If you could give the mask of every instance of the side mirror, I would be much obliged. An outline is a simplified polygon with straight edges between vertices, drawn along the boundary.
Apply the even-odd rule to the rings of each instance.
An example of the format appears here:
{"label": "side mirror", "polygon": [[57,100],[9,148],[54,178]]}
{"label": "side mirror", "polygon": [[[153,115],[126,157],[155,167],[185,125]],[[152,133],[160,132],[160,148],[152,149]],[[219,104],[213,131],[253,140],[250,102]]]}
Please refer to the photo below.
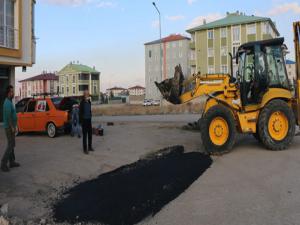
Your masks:
{"label": "side mirror", "polygon": [[241,74],[240,76],[239,71],[236,72],[236,77],[238,82],[241,83],[241,78],[242,80]]}

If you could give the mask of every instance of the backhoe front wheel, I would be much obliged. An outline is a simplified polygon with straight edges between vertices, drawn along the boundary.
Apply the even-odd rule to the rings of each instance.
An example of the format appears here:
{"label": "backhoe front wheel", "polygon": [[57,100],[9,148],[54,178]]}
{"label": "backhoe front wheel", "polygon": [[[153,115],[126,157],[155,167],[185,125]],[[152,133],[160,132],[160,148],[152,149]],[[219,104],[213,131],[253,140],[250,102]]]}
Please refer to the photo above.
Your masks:
{"label": "backhoe front wheel", "polygon": [[258,124],[258,129],[259,135],[261,142],[265,145],[267,149],[276,151],[283,150],[287,149],[291,143],[295,134],[295,119],[294,114],[291,108],[285,101],[281,100],[273,100],[265,106],[260,114]]}
{"label": "backhoe front wheel", "polygon": [[203,116],[201,123],[201,134],[202,142],[206,151],[210,154],[222,154],[226,153],[231,150],[235,142],[236,134],[236,127],[234,118],[232,113],[229,109],[222,105],[216,105],[209,109]]}

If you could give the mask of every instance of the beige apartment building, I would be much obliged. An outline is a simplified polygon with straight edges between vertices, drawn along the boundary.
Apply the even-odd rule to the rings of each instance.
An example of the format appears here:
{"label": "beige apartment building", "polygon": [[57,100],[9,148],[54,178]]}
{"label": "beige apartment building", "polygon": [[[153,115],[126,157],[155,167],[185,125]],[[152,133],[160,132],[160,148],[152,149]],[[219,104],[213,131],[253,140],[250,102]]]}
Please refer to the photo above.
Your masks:
{"label": "beige apartment building", "polygon": [[23,67],[23,71],[27,69],[25,68],[31,66],[35,63],[35,43],[36,45],[34,29],[34,16],[35,0],[0,0],[0,121],[2,121],[2,108],[5,97],[5,89],[10,84],[15,85],[15,67]]}
{"label": "beige apartment building", "polygon": [[58,72],[59,80],[59,84],[60,94],[63,96],[78,96],[83,95],[83,90],[89,90],[93,101],[99,101],[101,93],[100,92],[100,73],[94,67],[90,67],[86,65],[81,64],[72,62],[65,66],[62,70]]}
{"label": "beige apartment building", "polygon": [[[208,23],[207,24],[204,20],[203,25],[187,30],[187,32],[191,34],[191,38],[190,47],[191,51],[190,64],[192,73],[196,73],[201,72],[202,74],[221,73],[230,73],[230,58],[228,54],[230,53],[235,56],[240,45],[247,42],[269,39],[278,37],[279,33],[274,23],[270,18],[264,17],[258,17],[253,15],[249,16],[239,12],[235,13],[228,13],[225,18]],[[236,64],[234,66],[234,73],[237,69]]]}

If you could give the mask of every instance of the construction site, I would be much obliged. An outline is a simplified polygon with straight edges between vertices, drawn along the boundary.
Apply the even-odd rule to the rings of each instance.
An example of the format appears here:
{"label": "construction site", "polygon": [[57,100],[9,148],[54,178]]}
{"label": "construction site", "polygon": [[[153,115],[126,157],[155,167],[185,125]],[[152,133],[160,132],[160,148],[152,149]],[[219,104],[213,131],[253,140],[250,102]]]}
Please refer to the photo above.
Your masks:
{"label": "construction site", "polygon": [[[57,75],[48,73],[22,80],[20,95],[25,97],[14,103],[16,90],[14,85],[14,67],[22,66],[23,72],[35,63],[33,48],[24,50],[26,54],[31,55],[30,62],[24,62],[21,45],[5,51],[0,39],[0,58],[4,52],[20,59],[9,69],[11,76],[4,79],[0,72],[1,107],[0,142],[1,167],[0,178],[0,225],[87,225],[91,224],[108,225],[255,225],[298,225],[300,220],[300,180],[299,176],[300,158],[300,20],[288,25],[293,35],[292,49],[287,48],[287,37],[280,36],[275,23],[267,17],[248,16],[242,12],[227,13],[226,17],[207,23],[205,19],[201,25],[187,30],[191,38],[176,34],[161,38],[161,12],[154,1],[153,4],[158,15],[160,39],[145,43],[145,78],[146,88],[137,85],[129,88],[137,100],[146,98],[134,106],[117,100],[114,104],[100,104],[101,73],[93,67],[71,62]],[[6,0],[3,3],[3,15],[18,12],[23,15],[22,1],[17,0],[12,4]],[[57,89],[56,95],[44,92],[28,95],[30,82],[39,82],[30,89]],[[291,81],[287,54],[294,53],[295,76]],[[123,88],[110,88],[111,99],[122,99]],[[100,9],[115,8],[119,5],[102,1],[92,6]],[[33,33],[33,12],[35,1],[26,2],[25,7],[32,12],[29,29]],[[172,21],[183,20],[184,16],[167,16],[166,20]],[[78,2],[72,6],[80,7],[84,4],[94,4],[94,1]],[[202,37],[208,43],[196,45]],[[67,7],[68,1],[54,7]],[[268,13],[284,12],[281,8]],[[5,24],[10,22],[9,16],[5,16]],[[197,1],[187,1],[189,7]],[[184,46],[189,48],[187,52],[181,52]],[[58,4],[50,1],[43,4]],[[170,58],[168,51],[175,55]],[[188,63],[191,68],[181,64]],[[170,66],[176,67],[170,72]],[[4,81],[8,87],[3,88]],[[21,27],[23,22],[18,18]]]}

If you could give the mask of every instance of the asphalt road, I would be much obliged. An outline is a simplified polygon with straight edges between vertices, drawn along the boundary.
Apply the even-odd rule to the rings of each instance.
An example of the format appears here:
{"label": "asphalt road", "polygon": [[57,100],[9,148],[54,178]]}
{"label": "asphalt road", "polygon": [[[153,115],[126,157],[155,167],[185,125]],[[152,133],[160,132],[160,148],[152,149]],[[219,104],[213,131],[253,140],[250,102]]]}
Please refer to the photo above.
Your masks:
{"label": "asphalt road", "polygon": [[[174,116],[101,117],[93,119],[95,124],[110,122],[115,122],[114,126],[109,127],[105,126],[105,137],[94,137],[95,152],[87,156],[82,153],[80,139],[67,136],[61,136],[51,139],[42,134],[26,134],[17,138],[16,156],[22,167],[13,170],[9,173],[0,173],[0,204],[9,203],[9,215],[26,220],[31,220],[48,217],[49,213],[48,206],[52,198],[57,196],[57,191],[62,187],[71,186],[73,181],[78,179],[82,181],[90,179],[126,164],[134,162],[147,153],[172,145],[184,145],[187,152],[203,151],[199,133],[180,129],[184,124],[198,119],[199,115],[178,115]],[[295,137],[294,141],[289,150],[280,152],[267,151],[249,135],[238,137],[237,143],[231,153],[220,157],[213,157],[214,162],[210,168],[180,196],[167,205],[157,214],[150,218],[146,218],[141,224],[180,225],[242,225],[262,225],[284,225],[299,224],[300,218],[300,174],[300,137]],[[3,129],[0,130],[0,153],[2,156],[5,146],[5,141]]]}

